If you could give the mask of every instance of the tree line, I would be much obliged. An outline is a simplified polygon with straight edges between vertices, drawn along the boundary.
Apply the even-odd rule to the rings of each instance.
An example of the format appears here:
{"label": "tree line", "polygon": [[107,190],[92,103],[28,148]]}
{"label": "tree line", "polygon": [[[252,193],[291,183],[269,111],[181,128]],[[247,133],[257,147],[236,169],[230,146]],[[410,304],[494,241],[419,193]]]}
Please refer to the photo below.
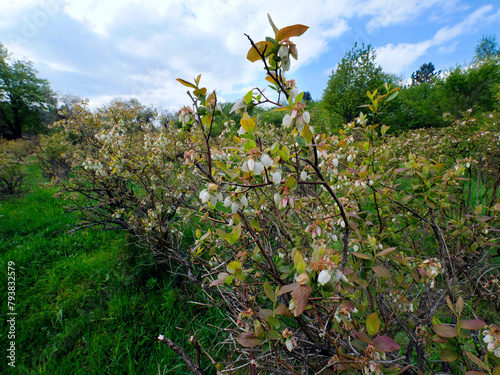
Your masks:
{"label": "tree line", "polygon": [[[474,59],[466,66],[457,66],[445,72],[437,71],[432,62],[422,64],[420,68],[411,75],[411,81],[385,72],[376,62],[376,51],[372,46],[356,45],[346,53],[329,79],[321,100],[314,101],[309,92],[305,93],[305,101],[310,109],[321,113],[321,123],[333,130],[338,129],[342,124],[350,122],[359,115],[367,101],[366,91],[381,90],[385,83],[400,89],[398,100],[392,101],[377,120],[389,126],[392,132],[421,128],[440,127],[446,124],[443,114],[447,113],[456,118],[471,109],[480,112],[493,110],[500,83],[500,50],[495,36],[483,36],[476,47]],[[0,136],[7,139],[21,138],[24,133],[46,133],[49,125],[71,113],[71,109],[76,103],[81,102],[80,98],[72,94],[59,95],[52,90],[48,81],[39,77],[38,72],[31,61],[14,59],[5,47],[0,42]],[[269,122],[277,126],[281,126],[282,114],[260,110],[261,114]],[[140,113],[139,123],[149,122],[159,114],[151,108],[144,107]],[[165,112],[160,120],[163,126],[176,121],[173,113]],[[238,123],[237,116],[228,114],[233,103],[228,103],[223,107],[228,119]],[[222,132],[227,122],[217,124],[216,134]],[[130,106],[142,106],[136,98],[128,101]]]}

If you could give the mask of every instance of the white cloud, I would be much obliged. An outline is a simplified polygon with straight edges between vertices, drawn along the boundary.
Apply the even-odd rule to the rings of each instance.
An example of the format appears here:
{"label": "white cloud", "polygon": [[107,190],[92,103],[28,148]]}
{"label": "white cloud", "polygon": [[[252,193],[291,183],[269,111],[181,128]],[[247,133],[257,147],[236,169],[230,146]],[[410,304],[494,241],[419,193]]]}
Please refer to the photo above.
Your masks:
{"label": "white cloud", "polygon": [[[333,66],[337,60],[323,61],[334,52],[350,50],[355,41],[372,45],[378,32],[394,25],[404,25],[423,18],[431,19],[436,14],[452,13],[461,6],[461,0],[310,0],[306,3],[281,0],[255,0],[251,2],[240,0],[18,0],[0,3],[0,33],[10,24],[22,25],[48,4],[56,5],[62,20],[59,28],[50,29],[56,16],[52,18],[47,27],[51,31],[46,33],[42,30],[23,47],[27,56],[50,67],[53,71],[75,75],[72,82],[77,82],[76,73],[90,78],[80,86],[89,92],[77,93],[83,96],[91,96],[95,102],[106,102],[108,92],[116,92],[124,98],[135,97],[144,102],[157,102],[162,105],[177,106],[187,103],[186,88],[175,82],[176,77],[191,80],[201,72],[203,85],[210,89],[217,89],[220,96],[233,100],[253,87],[266,85],[261,64],[248,62],[245,57],[250,45],[244,33],[251,35],[254,41],[262,40],[273,32],[267,20],[267,13],[271,14],[278,28],[301,22],[311,27],[301,38],[294,38],[299,52],[299,61],[292,60],[292,69],[287,76],[291,76],[304,66],[318,63],[320,76],[331,75],[331,70],[325,71],[327,66]],[[378,61],[386,70],[400,73],[433,47],[441,46],[485,21],[500,18],[500,12],[494,13],[493,6],[486,6],[478,9],[457,25],[444,27],[430,40],[413,43],[397,43],[399,35],[395,36],[394,43],[377,48]],[[65,47],[50,45],[55,40]]]}
{"label": "white cloud", "polygon": [[[484,22],[490,22],[500,17],[500,10],[492,14],[493,5],[485,5],[470,14],[463,21],[451,27],[444,27],[437,31],[432,39],[413,44],[403,43],[399,43],[398,45],[390,44],[377,48],[377,62],[387,71],[394,73],[401,73],[420,57],[427,53],[430,48],[436,46],[440,46],[438,51],[441,53],[449,53],[454,51],[458,43],[456,40],[453,44],[448,42],[462,34],[470,32],[472,29]],[[442,44],[449,43],[446,45]]]}
{"label": "white cloud", "polygon": [[454,41],[456,42],[446,45],[440,46],[438,50],[438,52],[442,54],[446,54],[454,52],[459,43],[458,41]]}
{"label": "white cloud", "polygon": [[407,67],[417,60],[420,56],[424,55],[431,46],[431,41],[425,41],[414,44],[401,43],[397,45],[389,44],[383,47],[377,48],[377,55],[376,59],[377,63],[381,65],[385,71],[397,74],[402,73],[405,69]]}
{"label": "white cloud", "polygon": [[469,15],[461,22],[452,27],[445,27],[440,29],[434,36],[432,41],[434,45],[439,45],[448,41],[464,33],[470,32],[472,28],[476,27],[482,22],[487,21],[484,19],[488,18],[488,14],[493,10],[493,5],[487,5],[478,9]]}

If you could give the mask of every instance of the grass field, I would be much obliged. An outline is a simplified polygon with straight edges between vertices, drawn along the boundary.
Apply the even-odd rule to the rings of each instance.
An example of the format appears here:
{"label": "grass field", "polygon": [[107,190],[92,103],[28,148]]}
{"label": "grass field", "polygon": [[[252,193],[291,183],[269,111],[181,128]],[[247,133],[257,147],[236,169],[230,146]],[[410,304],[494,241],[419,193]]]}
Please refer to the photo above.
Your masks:
{"label": "grass field", "polygon": [[[8,262],[15,262],[15,310],[16,314],[15,335],[15,368],[8,366],[8,360],[2,354],[1,373],[28,374],[190,374],[182,360],[172,350],[156,341],[158,334],[162,333],[187,349],[191,349],[186,339],[195,332],[203,346],[209,347],[215,340],[216,330],[213,326],[224,324],[218,310],[189,303],[189,296],[198,291],[182,283],[153,261],[143,250],[130,245],[125,232],[81,231],[71,235],[65,233],[79,220],[76,215],[64,212],[64,201],[53,197],[57,190],[37,185],[37,179],[31,179],[28,185],[28,191],[19,196],[0,201],[0,263],[4,280],[7,280]],[[7,288],[3,287],[2,311],[3,333],[8,331]],[[2,334],[2,348],[8,348],[7,335]],[[31,173],[37,173],[36,169],[31,168]]]}

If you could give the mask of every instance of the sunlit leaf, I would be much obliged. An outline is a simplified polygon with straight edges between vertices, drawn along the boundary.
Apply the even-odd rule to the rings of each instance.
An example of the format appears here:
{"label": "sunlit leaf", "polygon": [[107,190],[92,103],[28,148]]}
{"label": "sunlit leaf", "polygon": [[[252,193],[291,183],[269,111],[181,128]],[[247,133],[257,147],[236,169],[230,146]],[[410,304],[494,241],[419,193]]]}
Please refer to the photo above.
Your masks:
{"label": "sunlit leaf", "polygon": [[283,40],[284,39],[288,39],[288,38],[302,35],[309,27],[304,25],[298,24],[290,26],[280,29],[276,34],[276,41],[279,42]]}
{"label": "sunlit leaf", "polygon": [[257,61],[261,59],[260,55],[265,53],[264,57],[265,56],[269,55],[272,51],[274,44],[269,41],[261,41],[257,43],[255,43],[255,48],[253,45],[250,49],[247,54],[247,59],[252,62],[253,62]]}

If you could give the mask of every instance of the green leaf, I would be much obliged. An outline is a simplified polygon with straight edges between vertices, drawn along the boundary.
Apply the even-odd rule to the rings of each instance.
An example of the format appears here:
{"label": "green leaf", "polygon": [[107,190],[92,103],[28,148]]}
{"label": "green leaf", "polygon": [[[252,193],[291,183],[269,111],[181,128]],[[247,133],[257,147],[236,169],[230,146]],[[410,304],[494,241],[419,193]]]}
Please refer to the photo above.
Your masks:
{"label": "green leaf", "polygon": [[304,138],[300,136],[298,136],[296,137],[296,141],[300,146],[304,147],[308,145],[307,144]]}
{"label": "green leaf", "polygon": [[290,157],[290,152],[289,148],[285,145],[283,145],[282,150],[286,157],[287,158],[282,160],[288,161]]}
{"label": "green leaf", "polygon": [[267,13],[268,20],[273,29],[273,30],[276,35],[279,31],[279,30],[274,23],[270,15],[268,14]]}
{"label": "green leaf", "polygon": [[277,298],[273,289],[268,282],[265,282],[264,285],[264,291],[267,297],[274,303],[276,303]]}
{"label": "green leaf", "polygon": [[269,336],[272,340],[279,341],[281,339],[282,335],[278,332],[274,330],[270,330],[272,331],[269,331]]}
{"label": "green leaf", "polygon": [[254,140],[248,139],[245,143],[244,147],[244,151],[247,152],[255,148],[256,146],[256,144]]}
{"label": "green leaf", "polygon": [[381,130],[381,134],[384,135],[385,135],[385,134],[390,127],[385,125],[382,125]]}
{"label": "green leaf", "polygon": [[377,312],[375,312],[368,316],[366,323],[367,330],[370,335],[373,336],[379,331],[380,327],[380,320]]}
{"label": "green leaf", "polygon": [[399,91],[397,90],[386,99],[387,102],[391,101],[397,97],[399,93]]}
{"label": "green leaf", "polygon": [[297,180],[292,176],[290,176],[285,183],[286,188],[287,187],[292,191],[296,190],[298,186]]}
{"label": "green leaf", "polygon": [[295,100],[295,103],[302,102],[304,94],[304,92],[302,92],[298,94]]}
{"label": "green leaf", "polygon": [[237,271],[241,269],[241,263],[238,261],[232,261],[227,265],[227,269],[229,273],[233,274],[237,272]]}
{"label": "green leaf", "polygon": [[458,354],[449,348],[444,348],[440,351],[439,356],[443,361],[451,363],[452,362],[453,362],[459,358]]}
{"label": "green leaf", "polygon": [[310,126],[307,124],[305,124],[300,134],[303,136],[307,144],[311,143],[312,141],[313,135],[311,131]]}
{"label": "green leaf", "polygon": [[250,105],[252,102],[253,94],[253,90],[251,90],[244,96],[244,100],[245,104]]}
{"label": "green leaf", "polygon": [[281,325],[280,321],[275,317],[273,316],[269,316],[268,319],[269,324],[272,330],[273,329],[279,329]]}

